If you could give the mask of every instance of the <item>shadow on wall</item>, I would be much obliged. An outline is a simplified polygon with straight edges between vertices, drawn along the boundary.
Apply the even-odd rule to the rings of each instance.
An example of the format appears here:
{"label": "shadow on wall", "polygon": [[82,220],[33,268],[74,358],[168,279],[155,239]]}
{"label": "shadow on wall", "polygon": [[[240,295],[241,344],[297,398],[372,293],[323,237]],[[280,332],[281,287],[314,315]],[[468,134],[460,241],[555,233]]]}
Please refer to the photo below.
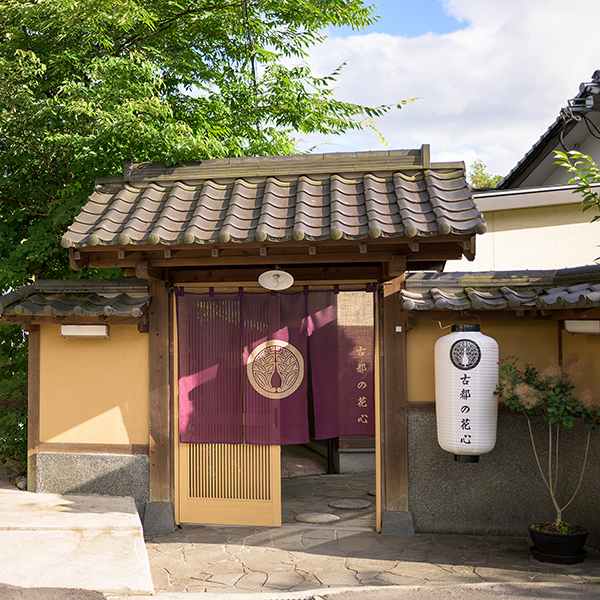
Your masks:
{"label": "shadow on wall", "polygon": [[145,504],[149,499],[149,460],[147,455],[76,454],[40,453],[37,458],[36,488],[38,492],[65,494],[91,494],[111,496],[126,496],[133,497],[140,517],[143,521]]}
{"label": "shadow on wall", "polygon": [[[499,415],[498,434],[496,447],[489,453],[482,455],[479,463],[463,463],[454,461],[453,455],[441,449],[437,442],[435,414],[412,414],[409,418],[409,507],[413,514],[416,532],[486,535],[526,535],[530,524],[552,520],[555,512],[535,462],[525,418],[521,415]],[[565,520],[589,528],[588,546],[600,549],[600,514],[598,510],[598,498],[600,494],[600,471],[593,458],[600,454],[600,435],[592,435],[587,466],[581,488],[572,504],[565,512]],[[581,425],[565,432],[561,439],[562,469],[559,474],[566,494],[572,494],[577,485],[587,433],[585,427]],[[538,422],[534,427],[543,455],[548,432],[546,423]],[[570,498],[561,498],[562,505]]]}

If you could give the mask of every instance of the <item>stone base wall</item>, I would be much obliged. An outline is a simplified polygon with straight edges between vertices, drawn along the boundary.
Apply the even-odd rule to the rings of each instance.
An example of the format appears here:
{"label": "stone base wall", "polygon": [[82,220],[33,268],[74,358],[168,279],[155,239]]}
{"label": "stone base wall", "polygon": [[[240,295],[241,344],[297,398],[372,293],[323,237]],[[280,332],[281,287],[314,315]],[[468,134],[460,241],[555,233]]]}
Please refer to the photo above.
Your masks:
{"label": "stone base wall", "polygon": [[[497,445],[491,452],[481,455],[479,463],[455,462],[453,455],[441,449],[437,442],[435,414],[415,413],[409,415],[409,509],[413,513],[415,532],[490,535],[527,535],[528,525],[553,519],[555,512],[535,461],[526,420],[523,415],[499,415]],[[600,454],[600,432],[592,432],[588,463],[580,491],[563,516],[564,521],[590,528],[589,545],[600,549],[600,512],[597,507],[600,494],[600,469],[596,459]],[[577,486],[584,453],[587,431],[583,426],[562,432],[561,446],[561,468],[558,486],[563,491],[562,504],[566,503]],[[542,463],[547,464],[548,427],[544,422],[535,422],[534,429]]]}
{"label": "stone base wall", "polygon": [[141,517],[143,518],[145,506],[149,498],[149,463],[148,456],[142,455],[86,454],[63,453],[38,453],[36,461],[36,491],[43,493],[74,494],[90,494],[133,497]]}

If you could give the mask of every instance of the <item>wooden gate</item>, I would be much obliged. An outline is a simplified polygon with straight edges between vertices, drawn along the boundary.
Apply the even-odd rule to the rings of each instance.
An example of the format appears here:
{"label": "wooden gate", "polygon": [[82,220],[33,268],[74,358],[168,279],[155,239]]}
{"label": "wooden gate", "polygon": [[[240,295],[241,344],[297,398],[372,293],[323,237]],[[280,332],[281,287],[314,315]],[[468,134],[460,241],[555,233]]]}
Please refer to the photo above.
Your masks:
{"label": "wooden gate", "polygon": [[237,444],[181,444],[179,446],[179,483],[180,521],[190,523],[268,526],[281,526],[281,514],[280,446]]}

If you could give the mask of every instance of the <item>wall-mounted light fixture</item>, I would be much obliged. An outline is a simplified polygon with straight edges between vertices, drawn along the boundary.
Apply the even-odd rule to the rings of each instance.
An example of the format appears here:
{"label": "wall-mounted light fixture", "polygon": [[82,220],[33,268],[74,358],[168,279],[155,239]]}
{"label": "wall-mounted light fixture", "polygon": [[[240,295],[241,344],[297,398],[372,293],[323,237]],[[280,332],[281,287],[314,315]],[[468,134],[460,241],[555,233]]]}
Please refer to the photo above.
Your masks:
{"label": "wall-mounted light fixture", "polygon": [[60,325],[60,335],[63,337],[88,338],[109,338],[109,325],[83,324],[71,324],[69,325]]}
{"label": "wall-mounted light fixture", "polygon": [[274,270],[266,271],[260,275],[258,281],[261,286],[269,290],[273,290],[280,291],[289,288],[294,283],[294,279],[292,275],[280,269],[276,269]]}
{"label": "wall-mounted light fixture", "polygon": [[600,334],[600,320],[565,320],[565,329],[570,333],[598,334]]}

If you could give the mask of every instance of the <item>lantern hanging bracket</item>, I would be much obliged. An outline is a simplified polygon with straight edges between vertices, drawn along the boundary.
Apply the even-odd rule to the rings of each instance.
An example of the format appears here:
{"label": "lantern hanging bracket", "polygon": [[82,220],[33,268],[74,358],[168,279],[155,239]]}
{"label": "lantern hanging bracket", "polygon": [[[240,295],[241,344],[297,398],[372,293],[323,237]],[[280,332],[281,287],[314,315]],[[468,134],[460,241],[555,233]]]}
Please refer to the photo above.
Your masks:
{"label": "lantern hanging bracket", "polygon": [[460,313],[453,316],[452,317],[449,325],[444,326],[441,321],[437,321],[441,330],[447,329],[452,327],[456,318],[461,318],[474,317],[479,320],[480,327],[482,323],[481,317],[476,314],[472,314],[467,311],[460,311]]}
{"label": "lantern hanging bracket", "polygon": [[474,317],[478,319],[481,326],[482,321],[480,316],[476,314],[472,314],[467,311],[462,311],[458,314],[454,315],[451,319],[451,324],[453,323],[454,319],[458,318],[456,317],[463,318]]}

